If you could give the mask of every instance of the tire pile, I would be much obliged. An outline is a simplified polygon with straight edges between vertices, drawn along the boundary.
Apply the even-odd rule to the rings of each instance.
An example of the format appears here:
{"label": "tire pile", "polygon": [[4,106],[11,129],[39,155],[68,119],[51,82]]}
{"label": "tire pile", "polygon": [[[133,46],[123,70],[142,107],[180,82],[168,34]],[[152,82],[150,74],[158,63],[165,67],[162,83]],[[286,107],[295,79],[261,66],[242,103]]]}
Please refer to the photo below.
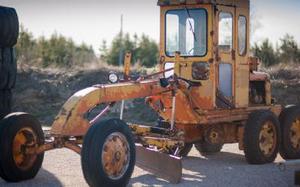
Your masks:
{"label": "tire pile", "polygon": [[14,88],[16,81],[17,68],[15,51],[14,47],[17,42],[18,37],[19,33],[19,24],[18,17],[16,11],[12,8],[4,7],[0,6],[0,120],[5,116],[11,112],[12,94],[12,89]]}

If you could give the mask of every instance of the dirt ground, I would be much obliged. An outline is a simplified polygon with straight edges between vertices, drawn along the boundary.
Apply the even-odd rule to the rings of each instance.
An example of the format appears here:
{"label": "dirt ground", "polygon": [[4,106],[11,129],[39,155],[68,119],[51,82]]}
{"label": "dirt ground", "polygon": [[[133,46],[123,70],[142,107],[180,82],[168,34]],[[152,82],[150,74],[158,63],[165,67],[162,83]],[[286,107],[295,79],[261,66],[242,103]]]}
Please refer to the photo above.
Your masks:
{"label": "dirt ground", "polygon": [[[183,159],[183,175],[181,183],[176,185],[167,182],[154,176],[147,172],[136,167],[130,182],[129,186],[139,187],[140,186],[163,186],[188,187],[203,186],[207,187],[224,186],[238,187],[243,186],[282,187],[289,186],[293,186],[294,183],[293,178],[295,169],[300,168],[300,164],[296,167],[288,167],[285,171],[281,171],[276,164],[258,165],[248,165],[245,160],[243,152],[239,151],[236,144],[231,144],[224,147],[221,153],[207,157],[201,156],[194,147],[187,158]],[[64,150],[57,150],[46,153],[43,167],[35,179],[17,184],[8,184],[1,180],[0,181],[0,186],[17,187],[25,187],[29,186],[42,187],[58,187],[62,186],[73,187],[82,187],[87,186],[82,174],[80,163],[80,156],[68,150],[62,149]],[[279,155],[275,162],[283,161]]]}

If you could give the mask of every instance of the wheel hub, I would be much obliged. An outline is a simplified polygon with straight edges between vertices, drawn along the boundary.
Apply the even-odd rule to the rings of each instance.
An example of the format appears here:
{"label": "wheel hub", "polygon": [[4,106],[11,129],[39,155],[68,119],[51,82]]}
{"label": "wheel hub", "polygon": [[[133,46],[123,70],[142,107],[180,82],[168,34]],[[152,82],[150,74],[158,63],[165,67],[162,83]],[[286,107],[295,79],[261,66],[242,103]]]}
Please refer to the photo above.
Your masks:
{"label": "wheel hub", "polygon": [[297,118],[293,123],[290,129],[290,137],[292,145],[294,149],[299,150],[300,148],[300,118]]}
{"label": "wheel hub", "polygon": [[17,167],[22,170],[26,170],[32,167],[37,157],[37,155],[30,154],[26,154],[26,148],[31,147],[37,147],[38,145],[37,136],[34,131],[30,128],[21,128],[16,134],[13,141],[13,158]]}
{"label": "wheel hub", "polygon": [[270,155],[273,153],[276,146],[276,143],[277,139],[273,123],[269,121],[264,124],[260,132],[259,139],[259,145],[261,150],[264,155]]}
{"label": "wheel hub", "polygon": [[129,166],[130,156],[130,148],[126,138],[123,134],[116,132],[118,133],[113,133],[109,135],[104,143],[102,153],[102,163],[104,172],[105,172],[110,179],[116,180],[121,178],[125,173]]}
{"label": "wheel hub", "polygon": [[212,128],[207,131],[206,135],[206,139],[209,143],[214,144],[222,144],[224,141],[224,134],[222,129],[218,127],[216,128]]}

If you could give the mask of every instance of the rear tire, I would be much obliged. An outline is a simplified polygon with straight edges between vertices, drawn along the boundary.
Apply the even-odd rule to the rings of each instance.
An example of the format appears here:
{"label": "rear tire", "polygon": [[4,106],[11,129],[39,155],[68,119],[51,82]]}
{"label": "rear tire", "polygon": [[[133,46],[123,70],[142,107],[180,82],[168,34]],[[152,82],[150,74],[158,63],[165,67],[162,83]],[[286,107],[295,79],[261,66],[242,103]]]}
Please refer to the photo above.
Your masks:
{"label": "rear tire", "polygon": [[17,14],[15,10],[16,9],[5,7],[0,6],[0,26],[1,24],[0,31],[0,47],[13,47],[17,42],[19,31],[19,23]]}
{"label": "rear tire", "polygon": [[5,70],[6,71],[7,79],[7,84],[6,84],[4,89],[10,89],[14,88],[16,81],[17,67],[15,53],[15,49],[13,48],[3,48],[2,51],[4,69],[3,74]]}
{"label": "rear tire", "polygon": [[[82,155],[81,160],[83,173],[85,178],[87,182],[90,186],[125,186],[129,183],[135,164],[135,146],[132,135],[131,131],[125,122],[118,119],[110,119],[98,123],[92,126],[87,133],[84,139],[82,150]],[[109,157],[105,156],[109,153]]]}
{"label": "rear tire", "polygon": [[15,53],[15,49],[11,48],[1,48],[0,52],[1,56],[0,61],[0,89],[10,89],[14,88],[16,81],[17,67]]}
{"label": "rear tire", "polygon": [[223,144],[212,144],[208,142],[204,141],[202,142],[195,143],[195,148],[199,151],[201,155],[209,155],[213,154],[218,153],[222,150],[223,146]]}
{"label": "rear tire", "polygon": [[38,146],[43,145],[44,141],[44,135],[40,123],[32,116],[28,114],[24,113],[14,113],[1,120],[0,125],[0,177],[9,182],[18,182],[31,179],[35,177],[40,169],[44,158],[44,153],[37,155],[30,155],[25,153],[24,147],[29,146]]}
{"label": "rear tire", "polygon": [[249,164],[263,164],[270,163],[274,161],[277,155],[279,147],[281,136],[280,129],[280,125],[278,120],[276,116],[270,111],[266,111],[256,111],[250,114],[247,122],[245,126],[244,135],[244,151],[246,159]]}
{"label": "rear tire", "polygon": [[300,159],[300,106],[291,106],[284,109],[280,116],[281,130],[282,134],[282,138],[281,145],[279,151],[281,156],[285,159]]}

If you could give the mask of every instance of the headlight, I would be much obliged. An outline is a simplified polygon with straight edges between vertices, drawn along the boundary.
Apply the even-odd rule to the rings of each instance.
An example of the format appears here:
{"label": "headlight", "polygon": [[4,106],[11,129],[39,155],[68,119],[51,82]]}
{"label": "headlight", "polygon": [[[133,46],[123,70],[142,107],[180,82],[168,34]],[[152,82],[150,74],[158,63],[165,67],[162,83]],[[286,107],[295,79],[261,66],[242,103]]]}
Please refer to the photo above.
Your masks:
{"label": "headlight", "polygon": [[109,75],[108,79],[110,83],[116,83],[120,80],[119,79],[118,75],[114,72],[110,72]]}
{"label": "headlight", "polygon": [[194,64],[193,62],[192,69],[192,75],[193,79],[198,80],[207,80],[209,79],[210,71],[210,65],[208,63],[204,62],[195,62]]}

